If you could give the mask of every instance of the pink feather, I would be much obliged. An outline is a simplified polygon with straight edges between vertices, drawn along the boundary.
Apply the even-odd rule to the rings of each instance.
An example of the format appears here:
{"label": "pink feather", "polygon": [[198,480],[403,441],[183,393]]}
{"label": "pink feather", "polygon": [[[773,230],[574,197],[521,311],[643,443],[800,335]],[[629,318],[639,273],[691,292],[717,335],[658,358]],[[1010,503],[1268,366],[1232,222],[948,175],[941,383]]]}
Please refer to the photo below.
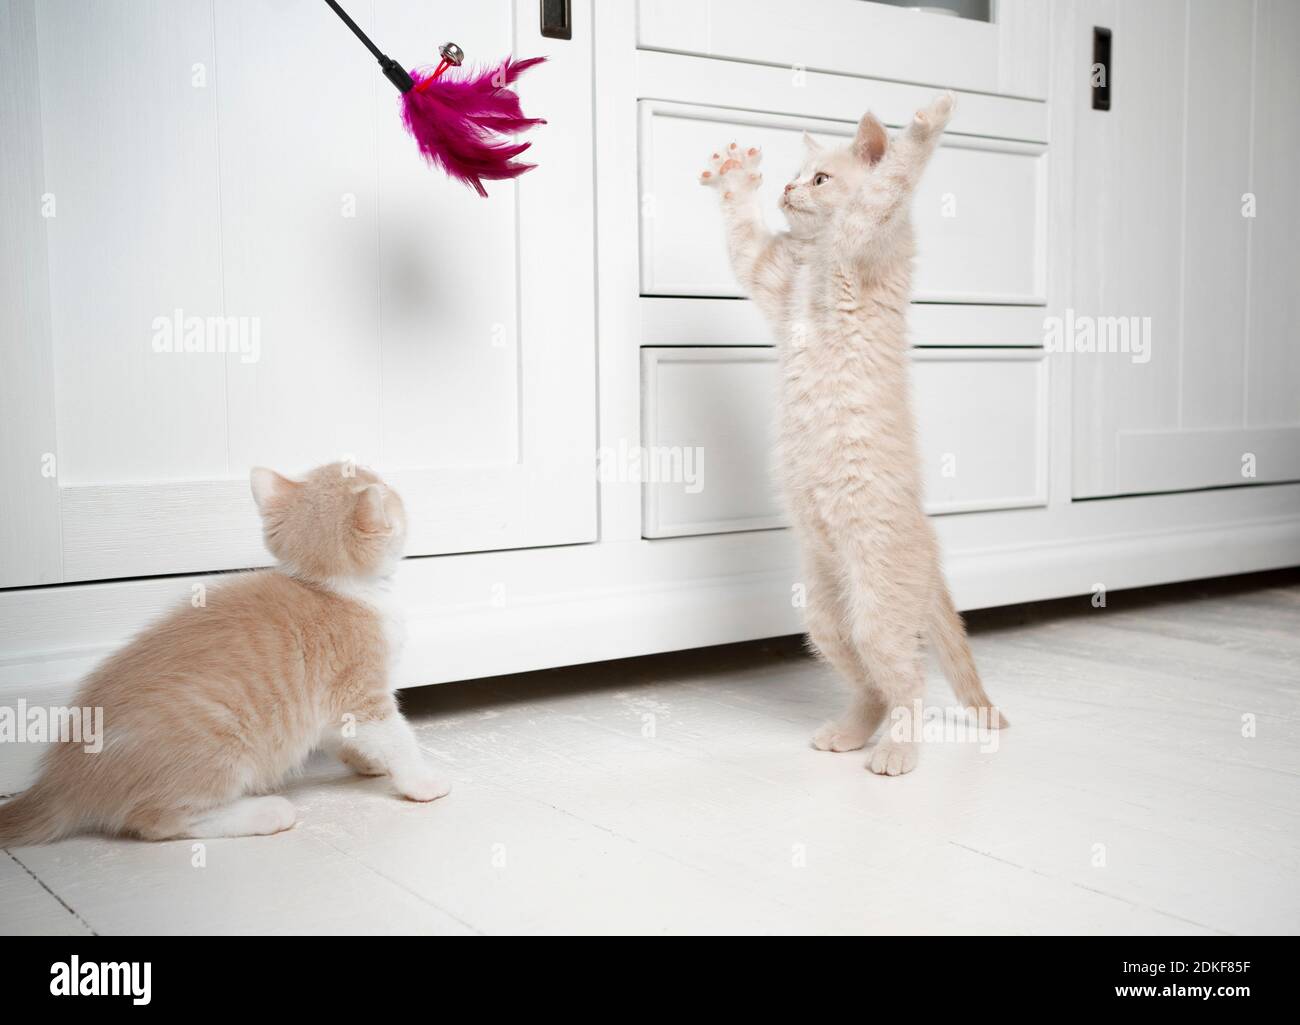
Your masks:
{"label": "pink feather", "polygon": [[546,121],[523,116],[518,97],[510,87],[523,72],[547,59],[540,57],[518,61],[508,58],[496,66],[467,73],[456,68],[435,79],[431,69],[412,69],[411,76],[417,85],[401,96],[403,120],[425,158],[448,173],[472,186],[481,196],[488,196],[482,180],[514,179],[536,165],[515,161],[531,144],[512,142],[503,137],[521,132]]}

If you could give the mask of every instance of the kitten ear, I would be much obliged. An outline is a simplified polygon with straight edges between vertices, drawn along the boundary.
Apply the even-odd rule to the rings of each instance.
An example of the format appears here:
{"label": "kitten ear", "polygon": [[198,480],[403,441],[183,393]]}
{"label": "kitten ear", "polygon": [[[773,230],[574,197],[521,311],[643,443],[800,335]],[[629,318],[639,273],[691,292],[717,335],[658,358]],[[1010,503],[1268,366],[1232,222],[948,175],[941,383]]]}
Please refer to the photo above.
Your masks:
{"label": "kitten ear", "polygon": [[358,491],[356,506],[353,517],[354,524],[359,531],[371,534],[383,534],[390,533],[392,529],[385,507],[385,495],[382,486],[371,484]]}
{"label": "kitten ear", "polygon": [[299,484],[284,477],[272,470],[256,466],[251,472],[250,477],[251,491],[260,513],[265,514],[270,506],[287,497],[298,488]]}
{"label": "kitten ear", "polygon": [[888,134],[883,124],[869,111],[860,121],[852,149],[855,156],[869,165],[877,164],[885,153],[888,143]]}
{"label": "kitten ear", "polygon": [[805,131],[802,134],[803,144],[810,153],[816,153],[821,152],[824,148],[809,132]]}

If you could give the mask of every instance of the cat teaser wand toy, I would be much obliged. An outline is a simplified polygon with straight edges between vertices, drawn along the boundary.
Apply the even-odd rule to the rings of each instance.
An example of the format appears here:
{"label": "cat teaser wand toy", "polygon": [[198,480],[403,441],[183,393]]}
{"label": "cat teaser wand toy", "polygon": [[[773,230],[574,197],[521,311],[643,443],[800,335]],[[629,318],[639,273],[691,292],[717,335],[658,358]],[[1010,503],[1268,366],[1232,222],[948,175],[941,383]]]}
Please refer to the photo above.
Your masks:
{"label": "cat teaser wand toy", "polygon": [[461,180],[486,197],[483,180],[514,179],[536,166],[516,160],[531,144],[510,142],[504,137],[546,123],[543,119],[523,117],[518,96],[509,88],[523,72],[547,59],[542,57],[517,61],[508,57],[499,64],[461,77],[443,77],[449,68],[462,66],[464,54],[454,42],[440,47],[441,61],[432,72],[416,68],[408,72],[395,60],[381,52],[335,0],[325,1],[377,60],[385,77],[401,92],[402,120],[427,160],[452,177]]}

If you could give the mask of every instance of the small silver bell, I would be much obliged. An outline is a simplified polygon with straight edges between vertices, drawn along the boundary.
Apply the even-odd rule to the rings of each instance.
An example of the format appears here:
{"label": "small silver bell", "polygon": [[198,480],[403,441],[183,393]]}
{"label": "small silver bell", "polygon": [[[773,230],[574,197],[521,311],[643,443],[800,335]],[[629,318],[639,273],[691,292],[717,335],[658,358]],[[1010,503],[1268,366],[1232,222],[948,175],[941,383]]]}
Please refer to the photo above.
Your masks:
{"label": "small silver bell", "polygon": [[444,62],[451,66],[458,67],[462,65],[464,60],[464,52],[456,43],[449,42],[442,45],[439,52]]}

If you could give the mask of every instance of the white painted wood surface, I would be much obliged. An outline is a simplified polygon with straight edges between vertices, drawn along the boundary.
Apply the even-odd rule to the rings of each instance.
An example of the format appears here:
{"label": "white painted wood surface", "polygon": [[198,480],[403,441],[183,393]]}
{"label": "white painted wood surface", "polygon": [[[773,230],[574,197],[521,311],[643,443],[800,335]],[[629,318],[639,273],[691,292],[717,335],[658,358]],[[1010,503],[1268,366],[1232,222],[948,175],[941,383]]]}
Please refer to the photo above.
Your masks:
{"label": "white painted wood surface", "polygon": [[1111,111],[1092,111],[1086,87],[1074,99],[1077,148],[1098,158],[1078,161],[1075,183],[1073,313],[1088,317],[1150,317],[1149,363],[1116,353],[1075,354],[1074,495],[1081,497],[1296,480],[1300,475],[1293,438],[1300,425],[1300,310],[1294,285],[1300,274],[1294,239],[1300,227],[1300,208],[1286,170],[1300,153],[1300,137],[1288,98],[1300,84],[1293,51],[1300,38],[1300,11],[1285,2],[1202,4],[1176,0],[1129,4],[1092,0],[1076,8],[1077,60],[1084,60],[1094,23],[1112,27],[1115,65]]}
{"label": "white painted wood surface", "polygon": [[1300,201],[1293,172],[1300,153],[1300,118],[1295,117],[1295,97],[1300,94],[1300,61],[1296,60],[1300,39],[1300,6],[1283,0],[1258,0],[1254,40],[1254,79],[1252,87],[1252,142],[1249,189],[1260,202],[1258,216],[1249,223],[1249,319],[1245,349],[1246,377],[1244,387],[1245,424],[1254,428],[1300,424],[1300,288],[1300,251],[1295,243],[1300,231]]}
{"label": "white painted wood surface", "polygon": [[[656,538],[775,528],[786,524],[774,483],[772,460],[778,372],[772,348],[643,348],[643,482],[645,537]],[[928,513],[945,514],[1042,506],[1047,504],[1048,410],[1047,365],[1041,350],[916,349],[911,382]]]}
{"label": "white painted wood surface", "polygon": [[[795,176],[807,156],[801,137],[806,130],[825,145],[841,146],[851,137],[856,124],[785,117],[707,107],[641,103],[641,290],[645,295],[735,297],[741,295],[730,267],[722,231],[709,229],[718,222],[717,197],[697,183],[702,160],[733,141],[763,149],[764,161],[760,203],[774,230],[785,225],[777,206],[783,185]],[[945,135],[912,204],[918,251],[914,301],[931,302],[1041,305],[1045,300],[1046,186],[1045,147],[1023,143]]]}
{"label": "white painted wood surface", "polygon": [[1195,429],[1185,428],[1159,431],[1121,431],[1117,434],[1116,489],[1120,494],[1140,494],[1223,486],[1236,486],[1300,480],[1300,427],[1244,429]]}
{"label": "white painted wood surface", "polygon": [[[992,693],[1015,721],[992,752],[958,741],[928,744],[918,772],[892,781],[865,772],[863,755],[812,751],[808,736],[842,701],[839,684],[791,640],[431,689],[405,697],[426,757],[454,780],[452,795],[427,807],[394,800],[382,780],[360,780],[323,758],[287,791],[303,816],[294,831],[276,837],[209,841],[201,870],[188,841],[154,845],[87,838],[12,852],[22,867],[0,868],[4,893],[33,873],[73,914],[30,900],[0,902],[0,930],[126,933],[477,932],[1216,934],[1294,932],[1300,909],[1293,873],[1300,841],[1294,711],[1300,588],[1294,576],[1143,594],[1112,593],[1104,610],[1078,601],[972,617],[972,647]],[[927,700],[939,706],[953,698],[933,673]],[[1254,716],[1254,736],[1242,735],[1245,715]]]}
{"label": "white painted wood surface", "polygon": [[49,291],[45,215],[58,213],[57,197],[49,193],[45,184],[37,52],[35,0],[0,0],[0,140],[0,219],[5,227],[0,234],[0,342],[4,348],[4,371],[0,376],[0,466],[7,483],[0,491],[0,584],[48,584],[62,580],[62,545],[59,531],[57,461],[58,444],[54,405],[54,365],[50,342]]}
{"label": "white painted wood surface", "polygon": [[[753,303],[714,298],[645,296],[638,300],[639,330],[635,342],[641,346],[708,345],[712,346],[769,344],[772,340],[769,326]],[[1044,335],[1044,309],[1027,306],[992,306],[938,303],[913,303],[908,312],[908,333],[913,347],[1042,347]]]}
{"label": "white painted wood surface", "polygon": [[[876,79],[866,80],[809,70],[796,76],[787,68],[642,50],[631,54],[637,98],[761,111],[792,116],[857,122],[866,108],[873,110],[885,123],[904,124],[935,96],[936,87]],[[953,89],[959,101],[948,130],[954,133],[1038,142],[1048,142],[1049,105],[1042,101]],[[622,16],[616,9],[602,13],[602,25]],[[620,39],[627,41],[628,33],[620,26]]]}
{"label": "white painted wood surface", "polygon": [[0,905],[4,910],[4,917],[0,925],[0,934],[23,936],[64,935],[88,936],[93,934],[84,921],[52,895],[30,871],[7,852],[0,851]]}
{"label": "white painted wood surface", "polygon": [[[14,135],[31,181],[13,194],[29,235],[42,188],[55,193],[60,211],[23,242],[24,258],[40,261],[13,285],[39,295],[48,234],[50,342],[33,338],[12,382],[30,413],[3,466],[16,476],[41,470],[29,449],[57,422],[58,504],[34,481],[11,522],[24,532],[0,570],[0,585],[214,570],[261,564],[260,529],[245,486],[249,467],[265,463],[290,473],[342,458],[374,465],[414,499],[410,552],[427,554],[593,541],[596,537],[594,278],[590,34],[586,0],[577,5],[572,42],[543,41],[531,2],[504,0],[464,7],[449,1],[358,6],[358,21],[413,64],[430,58],[451,20],[463,48],[480,64],[510,53],[552,56],[523,83],[526,107],[549,117],[528,155],[541,166],[520,183],[493,183],[486,201],[425,165],[400,123],[397,97],[353,38],[318,1],[185,0],[181,3],[59,0],[36,7],[34,32],[14,34],[27,64],[40,54],[39,87]],[[158,352],[159,321],[219,318],[249,344],[243,352]],[[87,119],[83,82],[96,81],[96,117]],[[314,99],[293,115],[292,94],[308,82]],[[14,302],[11,315],[30,319],[46,311]]]}
{"label": "white painted wood surface", "polygon": [[907,82],[938,84],[987,93],[1005,93],[1041,99],[1046,96],[1047,68],[1040,51],[1045,41],[1046,18],[1040,5],[1021,0],[998,4],[996,23],[950,18],[858,0],[803,0],[796,14],[781,0],[643,0],[639,4],[638,45],[643,48],[691,54]]}
{"label": "white painted wood surface", "polygon": [[643,349],[643,438],[648,461],[656,471],[676,465],[693,472],[663,479],[645,473],[642,485],[644,505],[644,537],[657,538],[774,528],[786,525],[774,473],[774,450],[779,382],[776,353],[770,348],[717,348]]}

